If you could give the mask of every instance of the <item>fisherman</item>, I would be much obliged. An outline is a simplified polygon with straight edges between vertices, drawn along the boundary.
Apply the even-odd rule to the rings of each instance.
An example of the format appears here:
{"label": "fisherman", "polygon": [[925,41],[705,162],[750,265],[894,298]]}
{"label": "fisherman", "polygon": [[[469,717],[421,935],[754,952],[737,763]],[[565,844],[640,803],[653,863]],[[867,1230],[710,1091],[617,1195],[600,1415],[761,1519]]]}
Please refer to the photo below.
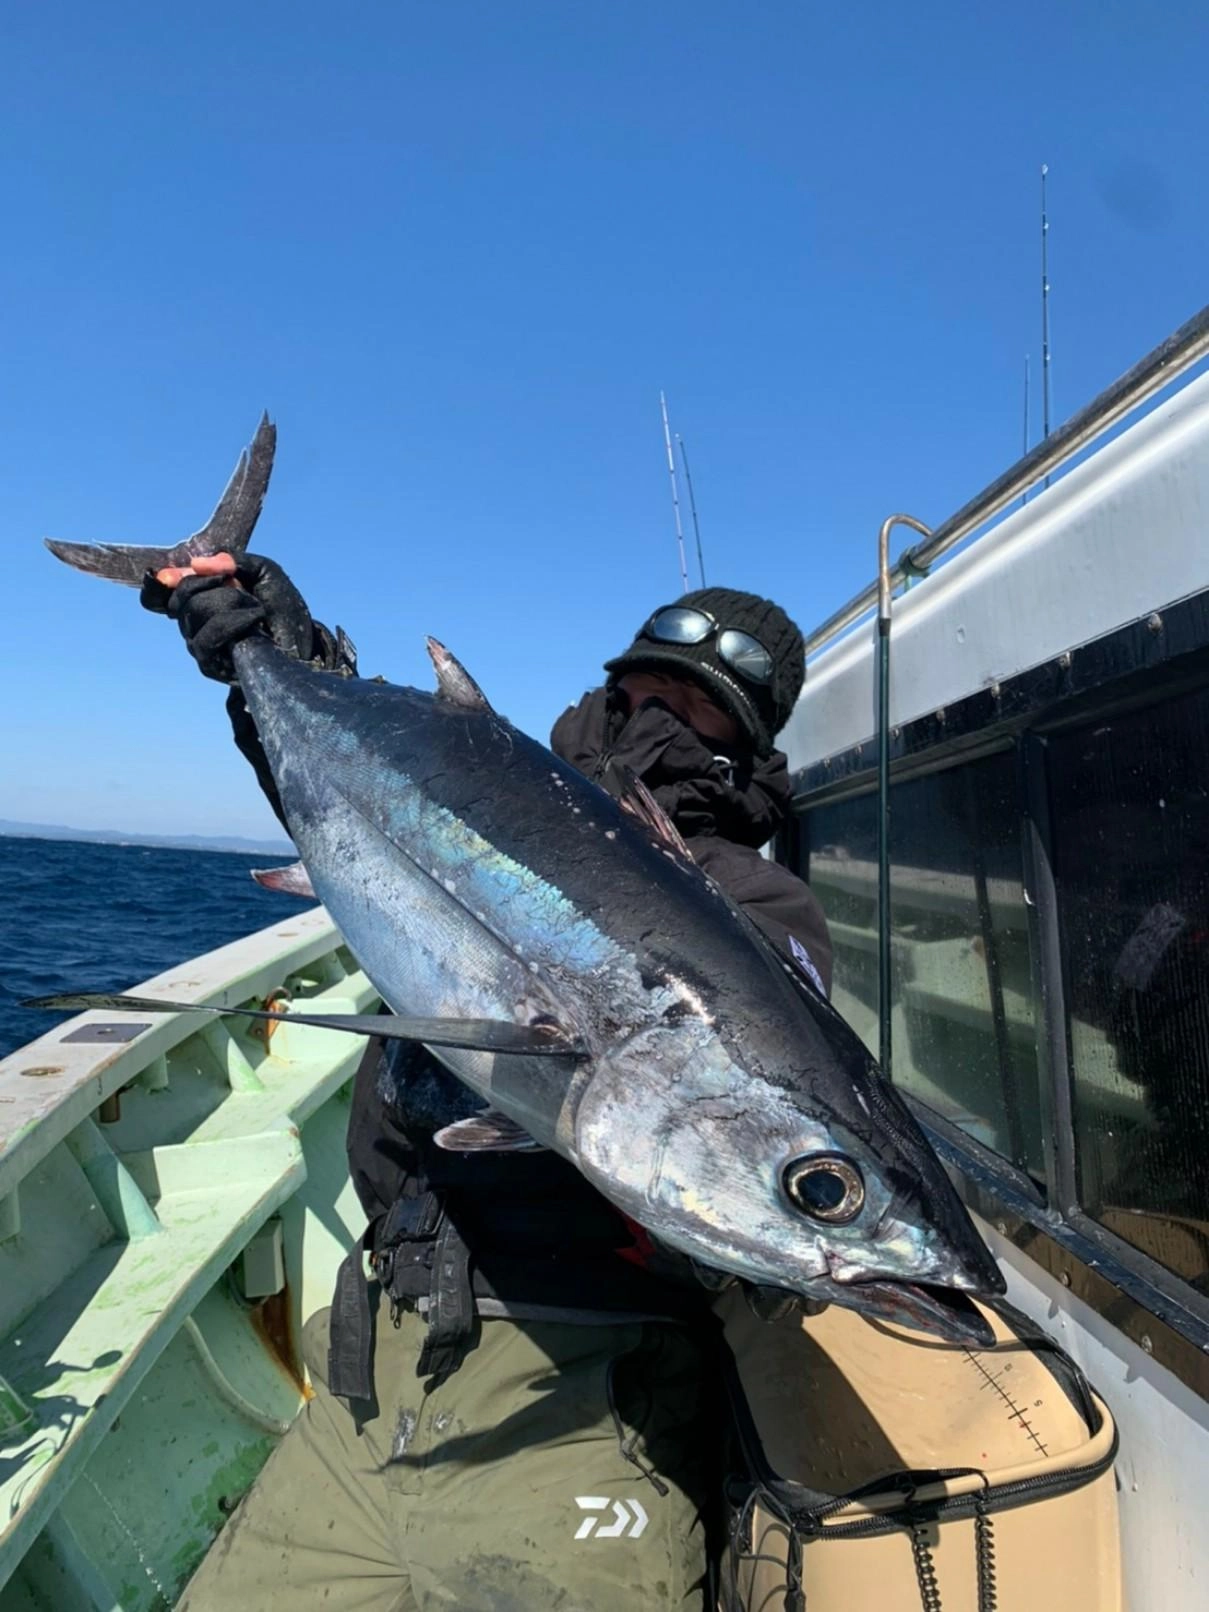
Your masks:
{"label": "fisherman", "polygon": [[[180,1612],[281,1612],[321,1606],[331,1612],[457,1608],[461,1612],[607,1612],[624,1607],[713,1609],[709,1567],[722,1415],[714,1375],[709,1293],[717,1278],[655,1244],[558,1156],[528,1149],[450,1153],[432,1143],[435,1131],[475,1113],[480,1103],[422,1046],[372,1042],[354,1080],[348,1136],[349,1170],[370,1226],[341,1269],[332,1307],[308,1321],[302,1346],[315,1392],[185,1591]],[[802,634],[775,603],[741,591],[708,587],[653,611],[623,654],[606,663],[607,682],[566,710],[553,727],[552,750],[616,796],[632,769],[675,823],[698,864],[747,911],[791,965],[825,993],[830,986],[831,948],[819,905],[803,881],[760,854],[784,818],[790,796],[786,758],[773,746],[804,682]],[[271,559],[220,555],[146,576],[142,604],[175,619],[204,675],[232,685],[227,702],[237,742],[283,823],[277,791],[231,664],[231,646],[255,632],[327,670],[356,675],[351,645],[313,620],[297,589]],[[787,1301],[763,1291],[748,1296],[767,1313]]]}

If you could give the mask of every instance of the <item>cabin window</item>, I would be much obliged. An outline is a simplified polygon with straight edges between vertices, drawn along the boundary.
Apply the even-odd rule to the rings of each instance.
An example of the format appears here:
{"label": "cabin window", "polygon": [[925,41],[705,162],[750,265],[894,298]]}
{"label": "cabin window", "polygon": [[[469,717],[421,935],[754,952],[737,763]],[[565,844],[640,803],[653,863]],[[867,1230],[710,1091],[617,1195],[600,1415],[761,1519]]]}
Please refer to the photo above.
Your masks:
{"label": "cabin window", "polygon": [[[894,785],[891,798],[892,1078],[936,1112],[1040,1181],[1044,1173],[1028,924],[1023,888],[1015,754],[1005,752]],[[869,793],[808,812],[809,880],[826,913],[835,951],[834,1003],[876,1054],[878,1041],[877,892],[877,796]]]}
{"label": "cabin window", "polygon": [[1101,1224],[1204,1291],[1209,1291],[1209,876],[1209,692],[1200,690],[1051,737],[1048,745],[1052,854],[1061,925],[1080,1203]]}

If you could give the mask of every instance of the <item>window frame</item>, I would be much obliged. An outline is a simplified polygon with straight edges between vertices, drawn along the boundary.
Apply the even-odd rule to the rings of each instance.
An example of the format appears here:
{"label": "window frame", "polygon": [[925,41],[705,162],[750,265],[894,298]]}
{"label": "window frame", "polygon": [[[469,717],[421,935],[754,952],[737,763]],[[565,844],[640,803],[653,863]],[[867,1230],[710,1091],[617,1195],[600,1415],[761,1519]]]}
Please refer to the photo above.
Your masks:
{"label": "window frame", "polygon": [[[1209,595],[1208,589],[977,693],[946,710],[929,713],[893,731],[891,738],[891,789],[908,782],[1013,749],[1016,755],[1016,796],[1028,931],[1046,1185],[1044,1200],[1030,1177],[902,1089],[969,1206],[1013,1244],[1167,1366],[1205,1398],[1209,1398],[1209,1294],[1204,1294],[1093,1219],[1079,1204],[1071,1049],[1049,802],[1048,745],[1056,735],[1209,686]],[[792,817],[778,847],[779,854],[809,875],[809,820],[812,809],[865,795],[876,789],[875,742],[866,739],[840,755],[825,759],[795,774]]]}
{"label": "window frame", "polygon": [[[989,759],[1011,754],[1015,748],[1015,739],[998,735],[994,741],[977,748],[966,747],[958,758],[924,758],[917,764],[892,773],[891,791],[900,784],[911,785],[938,774],[957,770],[961,766],[975,766]],[[1034,1176],[971,1137],[972,1144],[997,1160],[1016,1190],[1035,1197],[1040,1206],[1047,1201],[1035,1185]],[[845,788],[810,802],[811,807],[831,807],[876,796],[876,781]],[[784,841],[790,866],[800,870],[807,863],[802,853],[807,837],[804,830],[805,814],[794,809],[792,837]],[[1049,1167],[1047,1109],[1043,1066],[1038,1061],[1038,1083],[1042,1090],[1043,1143],[1047,1146],[1044,1177],[1046,1193],[1052,1198],[1053,1182]],[[1031,970],[1036,971],[1035,911],[1026,903],[1028,944]],[[1017,755],[1013,803],[1019,805],[1020,763]],[[1037,994],[1034,982],[1031,992],[1037,1034],[1041,1034],[1041,1024],[1036,1015]],[[947,1127],[952,1124],[916,1098],[922,1108]],[[1028,888],[1027,872],[1022,861],[1022,886]],[[899,1089],[906,1095],[912,1095],[910,1087],[904,1084]],[[1005,1110],[1011,1107],[1004,1082]],[[968,1135],[955,1126],[951,1126],[956,1135]],[[876,1058],[876,1046],[869,1049]]]}

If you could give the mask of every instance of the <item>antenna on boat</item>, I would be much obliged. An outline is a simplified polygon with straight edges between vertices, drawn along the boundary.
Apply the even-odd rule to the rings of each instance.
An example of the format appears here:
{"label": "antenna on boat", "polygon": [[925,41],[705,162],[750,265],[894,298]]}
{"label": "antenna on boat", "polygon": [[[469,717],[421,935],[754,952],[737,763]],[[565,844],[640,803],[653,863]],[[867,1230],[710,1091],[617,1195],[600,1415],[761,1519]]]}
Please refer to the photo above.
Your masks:
{"label": "antenna on boat", "polygon": [[1024,360],[1023,417],[1022,450],[1023,455],[1027,455],[1029,448],[1029,432],[1030,426],[1029,409],[1030,399],[1029,395],[1030,387],[1030,354],[1026,353]]}
{"label": "antenna on boat", "polygon": [[[1041,292],[1042,314],[1042,381],[1043,439],[1048,439],[1050,432],[1050,355],[1049,330],[1048,227],[1046,188],[1048,164],[1043,163],[1040,170],[1041,180]],[[1048,488],[1051,479],[1047,473],[1043,485]]]}
{"label": "antenna on boat", "polygon": [[688,457],[686,447],[682,437],[677,434],[676,441],[682,459],[689,498],[701,584],[702,589],[706,587],[706,581],[698,518]]}
{"label": "antenna on boat", "polygon": [[665,394],[661,389],[660,396],[667,460],[670,479],[673,509],[683,593],[689,592],[689,585],[684,540],[681,518],[675,467]]}

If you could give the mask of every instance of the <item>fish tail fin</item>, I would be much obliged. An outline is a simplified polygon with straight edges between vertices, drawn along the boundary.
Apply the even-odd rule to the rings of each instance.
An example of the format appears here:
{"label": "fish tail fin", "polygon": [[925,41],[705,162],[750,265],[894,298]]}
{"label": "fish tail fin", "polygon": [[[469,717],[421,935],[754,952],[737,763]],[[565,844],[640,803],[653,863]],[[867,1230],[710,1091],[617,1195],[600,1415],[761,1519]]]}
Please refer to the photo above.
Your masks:
{"label": "fish tail fin", "polygon": [[226,552],[238,558],[244,553],[259,516],[271,475],[276,443],[276,427],[265,413],[249,447],[244,450],[220,500],[206,525],[187,539],[168,547],[73,543],[45,538],[45,545],[53,555],[79,571],[130,586],[140,586],[146,572],[172,566],[188,567],[195,558]]}

